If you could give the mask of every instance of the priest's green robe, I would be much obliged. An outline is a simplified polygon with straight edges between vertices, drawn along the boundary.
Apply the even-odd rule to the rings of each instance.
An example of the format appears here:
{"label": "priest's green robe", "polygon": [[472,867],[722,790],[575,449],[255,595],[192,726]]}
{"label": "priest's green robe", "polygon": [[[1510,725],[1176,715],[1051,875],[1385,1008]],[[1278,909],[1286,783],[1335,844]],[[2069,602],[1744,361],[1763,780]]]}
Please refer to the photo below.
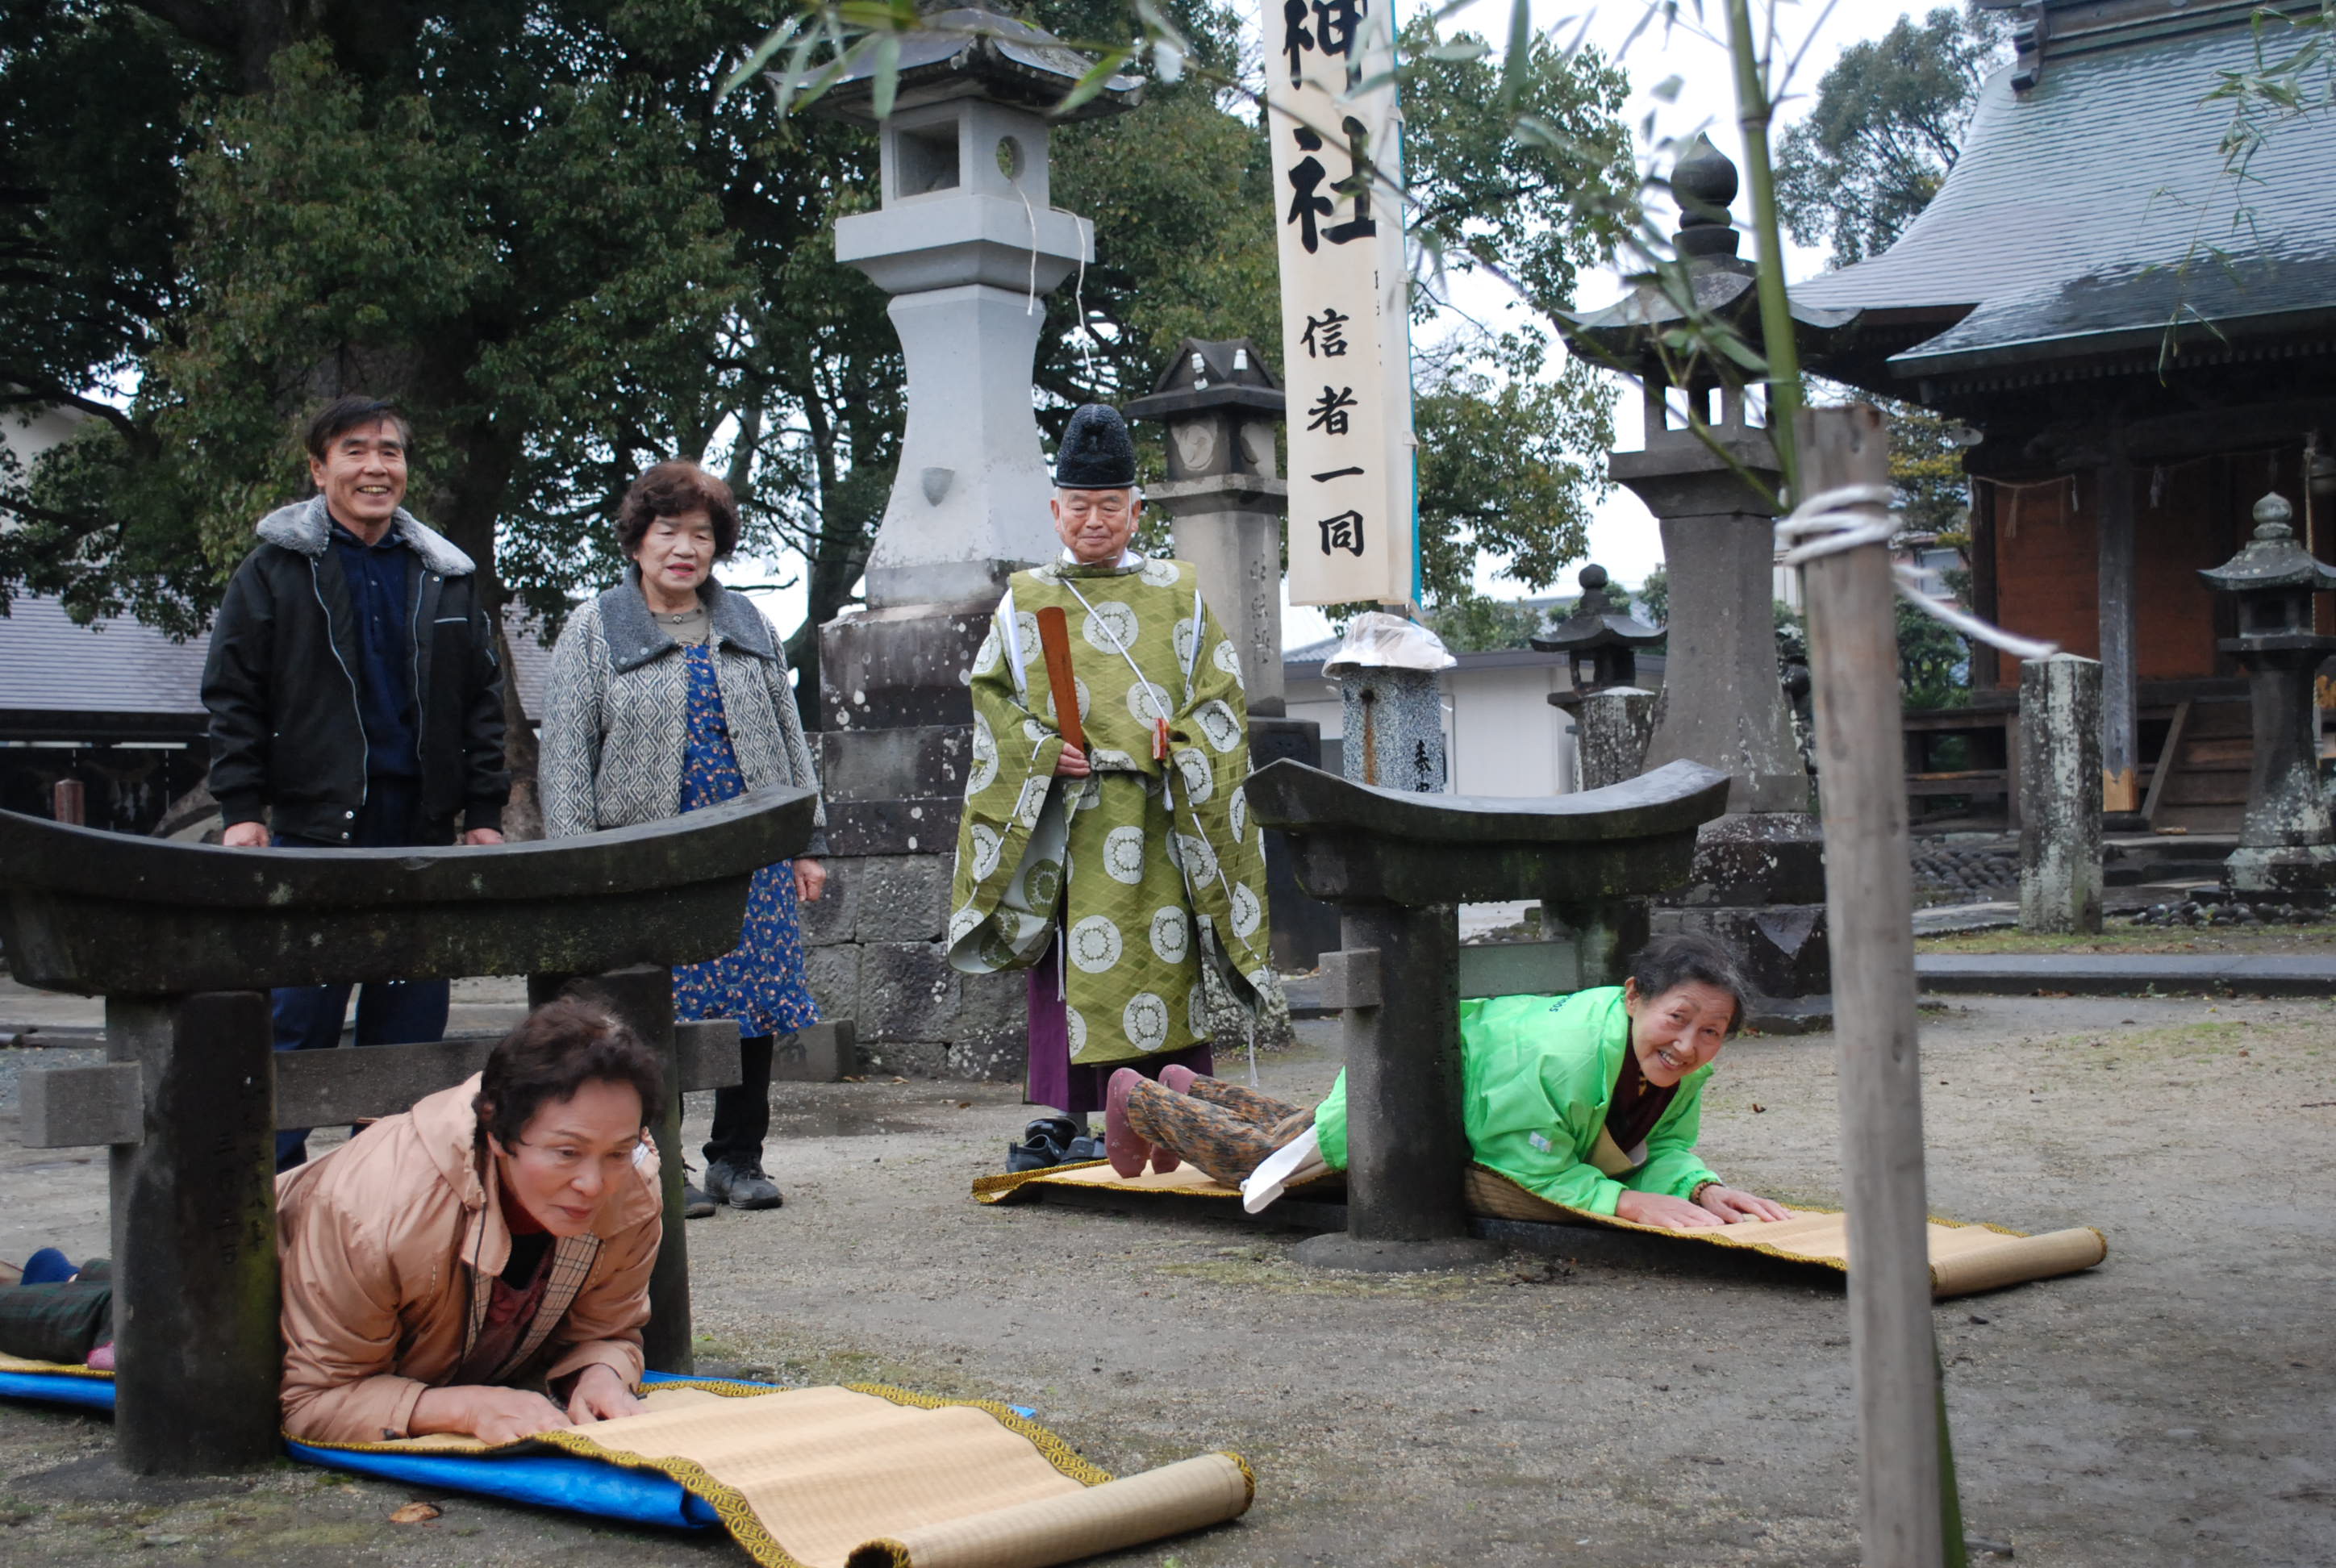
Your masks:
{"label": "priest's green robe", "polygon": [[[1239,1000],[1253,1008],[1270,980],[1270,929],[1261,830],[1250,816],[1241,789],[1250,770],[1246,706],[1237,651],[1201,598],[1195,568],[1183,561],[1132,556],[1116,567],[1054,563],[1016,574],[970,668],[973,727],[948,930],[949,962],[972,974],[1032,967],[1059,930],[1072,1063],[1098,1066],[1184,1049],[1212,1036],[1200,964],[1213,961]],[[1095,774],[1085,780],[1054,775],[1063,746],[1035,615],[1048,606],[1066,611],[1078,705]],[[1168,721],[1168,757],[1154,756],[1155,719]]]}

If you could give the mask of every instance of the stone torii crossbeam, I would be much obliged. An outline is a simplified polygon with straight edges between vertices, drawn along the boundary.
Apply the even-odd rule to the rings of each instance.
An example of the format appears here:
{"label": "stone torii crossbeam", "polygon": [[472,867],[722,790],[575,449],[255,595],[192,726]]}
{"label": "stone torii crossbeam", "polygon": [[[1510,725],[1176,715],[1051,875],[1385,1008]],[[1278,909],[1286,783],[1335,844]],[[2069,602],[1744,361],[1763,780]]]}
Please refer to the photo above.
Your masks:
{"label": "stone torii crossbeam", "polygon": [[1558,941],[1465,950],[1500,967],[1493,987],[1467,985],[1456,924],[1459,902],[1540,898],[1554,907],[1582,907],[1662,892],[1689,877],[1699,826],[1726,811],[1729,775],[1683,758],[1614,786],[1562,796],[1512,799],[1424,794],[1365,785],[1285,759],[1258,771],[1243,787],[1256,819],[1289,836],[1298,881],[1309,894],[1341,908],[1344,950],[1322,955],[1324,1000],[1343,1009],[1348,1103],[1348,1229],[1301,1243],[1301,1260],[1329,1267],[1391,1271],[1451,1267],[1475,1260],[1486,1246],[1471,1239],[1463,1188],[1470,1152],[1462,1115],[1458,1004],[1462,994],[1570,989],[1619,981],[1611,955]]}
{"label": "stone torii crossbeam", "polygon": [[813,794],[774,788],[665,822],[556,841],[501,846],[327,851],[240,849],[155,842],[0,812],[0,933],[15,979],[41,989],[105,996],[107,1065],[24,1074],[22,1136],[32,1146],[110,1145],[118,1462],[135,1474],[203,1474],[267,1463],[277,1454],[280,1348],[272,1136],[278,1126],[327,1124],[397,1111],[477,1070],[491,1042],[482,1039],[278,1056],[272,1050],[269,987],[528,973],[532,1004],[573,989],[596,993],[662,1054],[670,1092],[650,1115],[661,1159],[666,1219],[644,1347],[650,1368],[687,1370],[690,1339],[679,1122],[680,1093],[739,1081],[735,1023],[674,1026],[668,966],[716,957],[736,946],[754,871],[798,853],[812,832]]}

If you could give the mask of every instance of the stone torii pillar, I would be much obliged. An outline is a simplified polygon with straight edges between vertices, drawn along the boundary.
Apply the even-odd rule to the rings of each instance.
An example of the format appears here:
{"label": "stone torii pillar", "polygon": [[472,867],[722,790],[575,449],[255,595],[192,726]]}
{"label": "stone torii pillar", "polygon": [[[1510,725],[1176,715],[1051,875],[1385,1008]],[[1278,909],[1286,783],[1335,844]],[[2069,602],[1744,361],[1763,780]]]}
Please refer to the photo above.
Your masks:
{"label": "stone torii pillar", "polygon": [[[821,754],[832,878],[827,897],[804,910],[808,979],[826,1011],[852,1021],[861,1054],[900,1072],[1011,1079],[1022,1071],[1027,1046],[1026,991],[1021,975],[960,976],[949,969],[941,940],[971,730],[966,674],[1010,573],[1058,553],[1047,505],[1053,492],[1033,408],[1033,368],[1046,294],[1093,256],[1091,223],[1051,204],[1048,146],[1053,109],[1091,63],[1044,32],[978,5],[926,12],[920,31],[901,35],[893,106],[878,121],[873,64],[842,78],[817,103],[819,112],[878,125],[881,205],[838,220],[835,253],[886,290],[906,363],[906,426],[896,479],[866,568],[866,612],[841,617],[821,630]],[[1091,120],[1136,106],[1141,84],[1119,76],[1066,118]]]}

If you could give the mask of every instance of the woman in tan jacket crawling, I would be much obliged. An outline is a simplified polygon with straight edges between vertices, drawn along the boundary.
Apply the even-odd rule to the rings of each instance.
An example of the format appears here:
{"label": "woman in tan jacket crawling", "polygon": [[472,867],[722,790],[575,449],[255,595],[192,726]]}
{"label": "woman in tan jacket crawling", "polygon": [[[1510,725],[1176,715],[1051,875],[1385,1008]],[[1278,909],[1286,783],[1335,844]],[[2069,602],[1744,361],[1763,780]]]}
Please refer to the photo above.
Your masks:
{"label": "woman in tan jacket crawling", "polygon": [[468,1433],[491,1443],[637,1412],[649,1279],[662,1233],[658,1166],[644,1128],[663,1091],[658,1058],[605,1010],[568,998],[538,1008],[494,1048],[482,1074],[378,1123],[347,1144],[277,1178],[286,1361],[280,1396],[286,1431],[298,1440],[368,1443],[435,1433]]}

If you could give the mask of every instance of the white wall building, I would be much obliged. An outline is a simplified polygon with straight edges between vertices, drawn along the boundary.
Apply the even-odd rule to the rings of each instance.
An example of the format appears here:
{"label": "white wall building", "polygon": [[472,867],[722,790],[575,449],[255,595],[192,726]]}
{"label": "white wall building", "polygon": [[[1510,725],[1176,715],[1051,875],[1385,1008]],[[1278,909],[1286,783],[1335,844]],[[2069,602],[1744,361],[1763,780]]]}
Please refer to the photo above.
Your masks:
{"label": "white wall building", "polygon": [[[1573,792],[1579,785],[1572,717],[1547,701],[1551,694],[1572,689],[1568,667],[1563,658],[1529,649],[1465,653],[1440,677],[1451,794],[1494,796],[1543,796]],[[1338,680],[1322,677],[1321,664],[1337,650],[1338,638],[1290,650],[1284,659],[1289,717],[1313,720],[1322,727],[1326,768],[1336,771],[1345,716]],[[1660,683],[1663,659],[1641,655],[1638,662],[1640,685],[1652,687]]]}

